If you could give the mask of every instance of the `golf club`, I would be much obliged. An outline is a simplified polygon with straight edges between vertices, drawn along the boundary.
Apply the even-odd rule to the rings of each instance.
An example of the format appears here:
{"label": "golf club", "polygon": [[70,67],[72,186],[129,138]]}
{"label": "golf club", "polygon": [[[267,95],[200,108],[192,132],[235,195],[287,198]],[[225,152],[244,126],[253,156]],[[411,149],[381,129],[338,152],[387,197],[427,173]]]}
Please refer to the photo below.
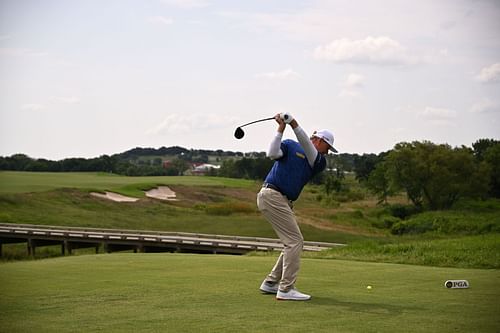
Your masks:
{"label": "golf club", "polygon": [[[236,139],[241,139],[243,138],[245,134],[241,127],[243,127],[256,123],[276,119],[273,117],[268,117],[270,118],[266,118],[250,122],[240,126],[236,128],[234,135]],[[289,116],[287,115],[284,116],[286,117],[285,119]]]}

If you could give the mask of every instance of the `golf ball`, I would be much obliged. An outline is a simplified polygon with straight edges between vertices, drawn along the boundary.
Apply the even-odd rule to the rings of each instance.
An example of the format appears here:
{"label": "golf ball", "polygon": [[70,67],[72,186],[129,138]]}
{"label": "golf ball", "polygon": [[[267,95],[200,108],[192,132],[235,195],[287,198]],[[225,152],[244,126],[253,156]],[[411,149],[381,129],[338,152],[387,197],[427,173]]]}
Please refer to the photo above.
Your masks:
{"label": "golf ball", "polygon": [[369,290],[373,289],[372,288],[371,284],[370,286],[369,284],[366,288]]}

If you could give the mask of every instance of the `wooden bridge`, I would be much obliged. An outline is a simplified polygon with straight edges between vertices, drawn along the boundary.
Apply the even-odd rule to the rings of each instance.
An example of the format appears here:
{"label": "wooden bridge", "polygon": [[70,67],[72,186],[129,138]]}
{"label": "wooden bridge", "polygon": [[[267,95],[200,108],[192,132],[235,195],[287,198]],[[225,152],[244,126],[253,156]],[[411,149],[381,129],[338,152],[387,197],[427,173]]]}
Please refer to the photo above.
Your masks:
{"label": "wooden bridge", "polygon": [[[173,232],[146,231],[132,230],[106,229],[20,224],[0,223],[0,257],[2,253],[2,244],[27,243],[27,250],[29,255],[34,255],[37,247],[55,245],[60,245],[62,255],[71,254],[73,249],[84,248],[95,248],[97,254],[101,246],[105,252],[132,250],[136,252],[178,252],[226,254],[242,254],[252,251],[281,251],[284,245],[277,239],[249,237]],[[345,246],[345,244],[305,241],[303,251],[319,251],[338,246]]]}

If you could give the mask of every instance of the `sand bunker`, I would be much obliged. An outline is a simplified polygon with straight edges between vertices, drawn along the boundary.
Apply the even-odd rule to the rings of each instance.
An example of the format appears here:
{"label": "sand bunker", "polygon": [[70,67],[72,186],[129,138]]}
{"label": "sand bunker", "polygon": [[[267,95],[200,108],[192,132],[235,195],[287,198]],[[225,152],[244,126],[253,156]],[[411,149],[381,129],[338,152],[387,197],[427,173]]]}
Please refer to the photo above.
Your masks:
{"label": "sand bunker", "polygon": [[150,190],[146,192],[146,196],[152,198],[163,200],[172,201],[177,201],[176,197],[176,193],[166,186],[160,186],[158,187]]}
{"label": "sand bunker", "polygon": [[[144,193],[147,197],[161,200],[172,201],[177,201],[176,193],[166,186],[160,186],[150,190]],[[106,191],[105,194],[101,193],[94,192],[90,193],[92,196],[117,202],[135,202],[139,200],[138,198],[129,197],[116,193]]]}
{"label": "sand bunker", "polygon": [[93,192],[89,194],[93,196],[104,199],[111,200],[117,202],[135,202],[139,200],[140,199],[126,196],[111,192],[106,191],[105,194]]}

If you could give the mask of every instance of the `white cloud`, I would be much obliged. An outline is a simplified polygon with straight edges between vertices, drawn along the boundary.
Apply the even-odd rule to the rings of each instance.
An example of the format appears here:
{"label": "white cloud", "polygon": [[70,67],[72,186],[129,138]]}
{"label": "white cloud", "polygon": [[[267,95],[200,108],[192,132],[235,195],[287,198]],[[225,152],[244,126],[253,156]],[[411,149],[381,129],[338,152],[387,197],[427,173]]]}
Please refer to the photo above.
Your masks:
{"label": "white cloud", "polygon": [[289,68],[282,71],[276,72],[272,72],[260,73],[255,75],[256,78],[261,78],[273,80],[287,80],[300,78],[299,74],[293,70]]}
{"label": "white cloud", "polygon": [[176,134],[188,134],[192,131],[207,130],[222,128],[225,128],[234,123],[234,117],[229,117],[223,114],[217,115],[219,114],[179,114],[175,113],[169,115],[160,123],[156,126],[146,131],[146,134],[151,135]]}
{"label": "white cloud", "polygon": [[496,63],[492,65],[484,68],[483,68],[479,74],[476,77],[477,80],[483,83],[495,82],[500,81],[500,63]]}
{"label": "white cloud", "polygon": [[429,122],[430,124],[440,126],[454,126],[456,121],[457,113],[455,110],[447,109],[443,108],[429,107],[429,106],[422,109],[417,112],[417,117]]}
{"label": "white cloud", "polygon": [[183,9],[192,9],[203,8],[209,6],[209,2],[205,0],[162,0],[162,3],[175,7]]}
{"label": "white cloud", "polygon": [[423,109],[418,111],[418,116],[429,120],[448,120],[456,118],[456,111],[448,109],[431,107],[426,107]]}
{"label": "white cloud", "polygon": [[313,53],[314,59],[336,62],[371,64],[380,65],[405,65],[414,64],[418,62],[416,58],[409,55],[406,49],[398,42],[386,36],[376,37],[369,36],[364,39],[356,40],[352,40],[345,38],[339,39],[327,44],[318,46]]}
{"label": "white cloud", "polygon": [[[442,126],[454,126],[457,120],[457,113],[455,110],[449,109],[430,106],[422,107],[417,107],[410,105],[402,107],[397,107],[394,111],[404,114],[401,116],[407,115],[411,117],[419,119],[427,124]],[[415,123],[412,123],[412,126],[419,126]]]}
{"label": "white cloud", "polygon": [[352,74],[349,74],[345,82],[345,86],[351,88],[362,87],[364,84],[365,79],[362,75],[354,73],[350,73]]}
{"label": "white cloud", "polygon": [[25,104],[21,106],[22,111],[23,110],[32,111],[39,111],[45,109],[45,106],[41,104],[38,104],[32,103],[30,104]]}
{"label": "white cloud", "polygon": [[174,22],[174,20],[170,18],[168,18],[161,16],[152,16],[147,19],[149,23],[150,23],[158,25],[172,25]]}
{"label": "white cloud", "polygon": [[476,103],[470,108],[470,112],[473,113],[479,114],[490,113],[495,113],[500,112],[500,104],[496,102],[492,101],[488,99],[483,100]]}
{"label": "white cloud", "polygon": [[352,98],[357,98],[362,96],[360,89],[364,86],[365,78],[365,77],[359,74],[353,73],[352,73],[347,76],[346,80],[342,83],[343,88],[339,94],[339,97]]}

